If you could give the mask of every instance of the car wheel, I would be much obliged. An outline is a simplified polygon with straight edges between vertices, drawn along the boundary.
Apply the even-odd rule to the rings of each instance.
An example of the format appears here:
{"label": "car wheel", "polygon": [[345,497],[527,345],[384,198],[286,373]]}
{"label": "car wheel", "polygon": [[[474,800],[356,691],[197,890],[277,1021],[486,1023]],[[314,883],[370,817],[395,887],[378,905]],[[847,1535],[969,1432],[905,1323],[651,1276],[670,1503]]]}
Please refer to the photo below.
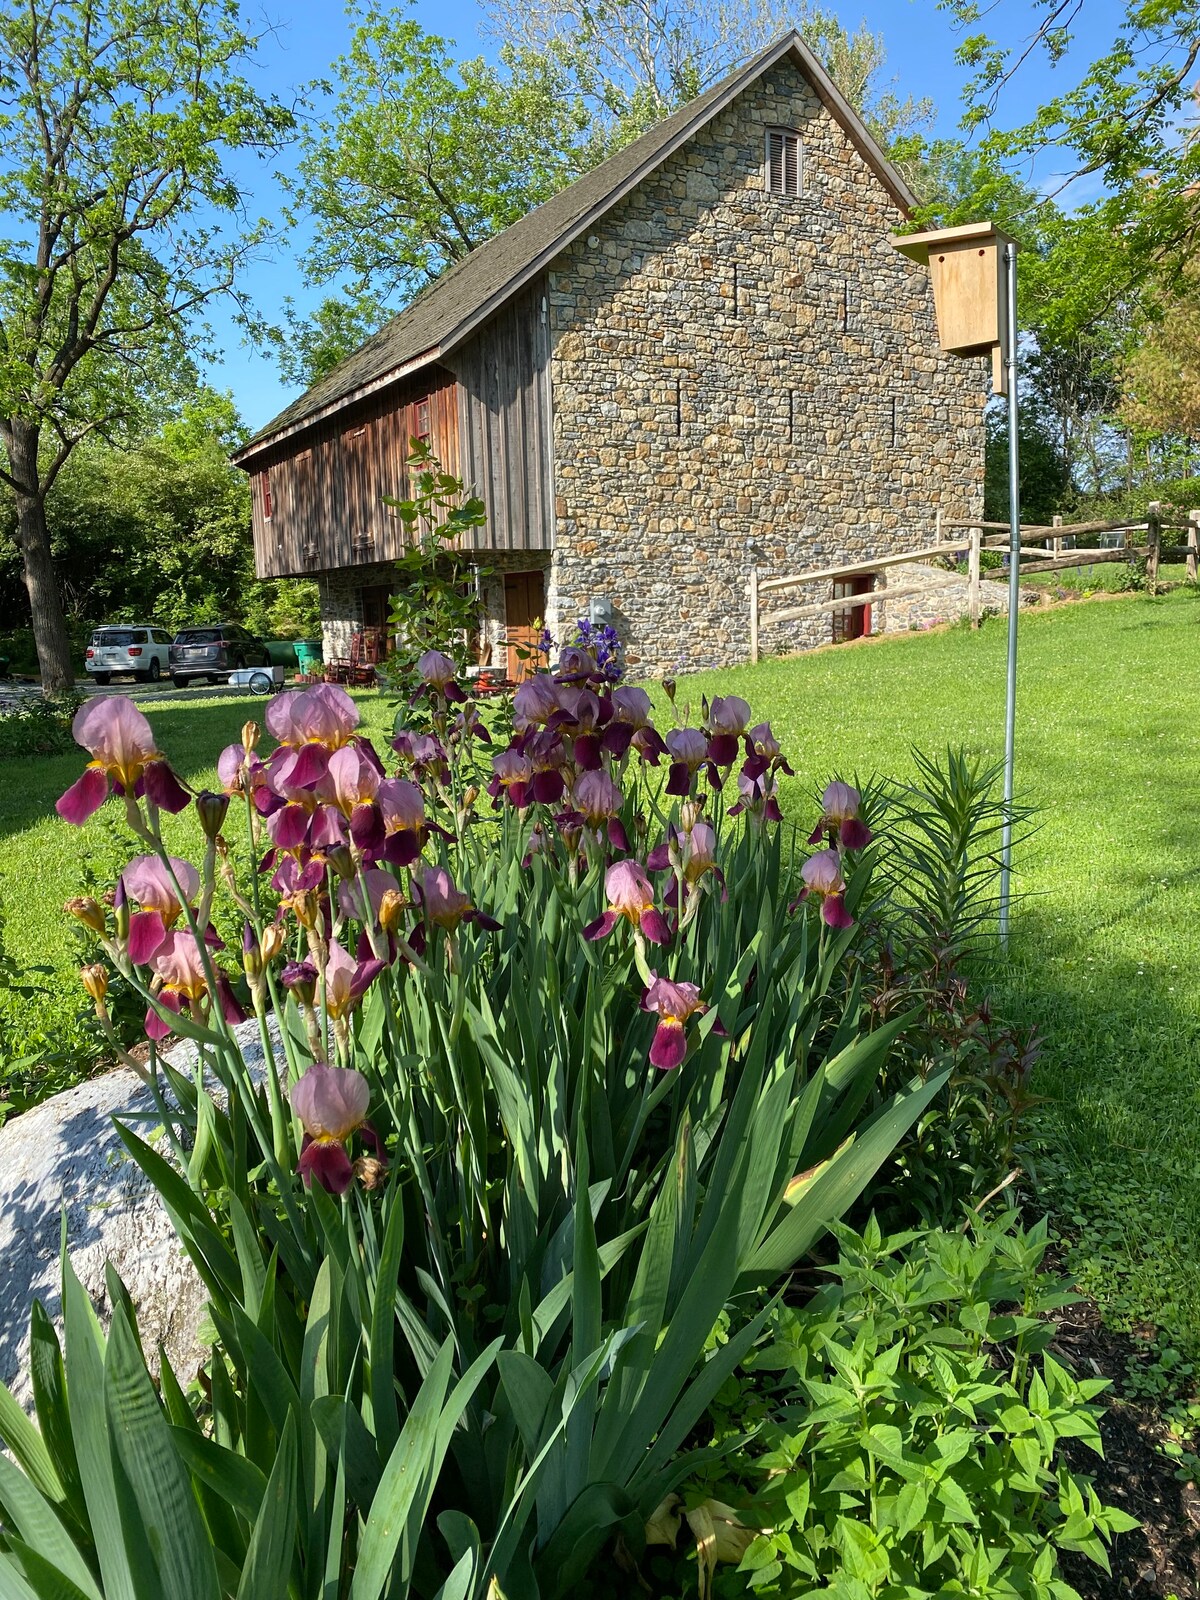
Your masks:
{"label": "car wheel", "polygon": [[188,682],[187,678],[178,675],[172,674],[171,680],[174,687],[181,689],[186,687]]}
{"label": "car wheel", "polygon": [[159,680],[161,673],[161,667],[157,658],[152,658],[148,670],[147,675],[148,681],[155,682]]}
{"label": "car wheel", "polygon": [[231,663],[231,671],[243,671],[245,667],[245,659],[243,654],[238,653],[233,656]]}
{"label": "car wheel", "polygon": [[111,673],[105,672],[97,672],[93,674],[94,682],[100,686],[107,686],[111,680]]}

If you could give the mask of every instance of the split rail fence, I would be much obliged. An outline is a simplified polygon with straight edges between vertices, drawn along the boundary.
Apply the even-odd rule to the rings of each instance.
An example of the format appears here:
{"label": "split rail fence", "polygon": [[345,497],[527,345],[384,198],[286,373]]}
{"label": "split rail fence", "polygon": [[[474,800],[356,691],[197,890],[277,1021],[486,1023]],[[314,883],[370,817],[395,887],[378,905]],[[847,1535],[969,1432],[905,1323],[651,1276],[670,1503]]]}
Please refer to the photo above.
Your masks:
{"label": "split rail fence", "polygon": [[[751,569],[749,581],[749,650],[751,662],[758,662],[761,629],[927,594],[944,585],[944,574],[928,574],[900,589],[887,588],[763,610],[763,601],[809,585],[871,576],[895,567],[954,555],[967,561],[968,612],[973,626],[978,626],[981,613],[982,551],[1009,551],[1009,524],[982,520],[945,520],[937,513],[933,543],[920,548],[779,577],[760,578],[757,566]],[[1051,524],[1021,524],[1018,556],[1022,576],[1138,559],[1145,559],[1147,587],[1155,591],[1161,561],[1186,561],[1188,582],[1196,584],[1200,562],[1200,508],[1188,511],[1186,521],[1171,522],[1153,505],[1145,522],[1095,521],[1067,525],[1057,516]],[[1121,537],[1119,546],[1071,548],[1079,537]],[[1165,544],[1163,534],[1184,533],[1186,542]],[[1144,544],[1127,543],[1133,534],[1145,534]]]}

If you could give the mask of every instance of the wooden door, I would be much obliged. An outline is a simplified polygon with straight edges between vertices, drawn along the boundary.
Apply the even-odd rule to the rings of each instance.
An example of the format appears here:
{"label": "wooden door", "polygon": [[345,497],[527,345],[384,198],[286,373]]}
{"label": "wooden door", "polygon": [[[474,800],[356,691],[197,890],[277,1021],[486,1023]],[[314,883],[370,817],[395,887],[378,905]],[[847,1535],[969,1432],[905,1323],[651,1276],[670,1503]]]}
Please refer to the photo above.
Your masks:
{"label": "wooden door", "polygon": [[537,659],[534,655],[522,656],[517,647],[530,651],[535,648],[542,628],[545,603],[544,572],[538,571],[507,574],[504,581],[506,626],[505,631],[507,675],[517,683],[537,670]]}
{"label": "wooden door", "polygon": [[[832,612],[833,633],[833,642],[841,642],[867,636],[871,630],[871,606],[867,604]],[[836,599],[873,593],[874,578],[872,574],[856,574],[843,579],[834,580],[832,598]]]}
{"label": "wooden door", "polygon": [[375,662],[381,661],[389,651],[391,590],[389,585],[363,586],[360,593],[364,640],[369,641],[370,651],[366,659]]}

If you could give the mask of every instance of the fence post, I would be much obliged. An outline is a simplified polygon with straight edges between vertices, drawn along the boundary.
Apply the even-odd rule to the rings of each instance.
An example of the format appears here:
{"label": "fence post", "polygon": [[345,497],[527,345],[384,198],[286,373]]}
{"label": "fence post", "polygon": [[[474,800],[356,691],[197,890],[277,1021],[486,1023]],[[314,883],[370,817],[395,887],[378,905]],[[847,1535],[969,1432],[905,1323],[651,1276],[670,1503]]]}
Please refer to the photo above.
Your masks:
{"label": "fence post", "polygon": [[750,625],[750,662],[755,665],[759,659],[759,586],[758,569],[756,565],[751,567],[749,581]]}
{"label": "fence post", "polygon": [[968,598],[970,623],[973,628],[978,628],[980,623],[981,599],[981,560],[982,528],[973,528],[968,531],[970,537],[968,563]]}
{"label": "fence post", "polygon": [[[1053,554],[1056,558],[1062,554],[1062,541],[1061,536],[1054,536],[1048,541]],[[1053,525],[1056,529],[1062,527],[1062,514],[1054,514],[1052,521]]]}
{"label": "fence post", "polygon": [[1160,502],[1151,502],[1148,509],[1147,530],[1148,555],[1147,560],[1147,590],[1150,595],[1156,594],[1161,548],[1161,521],[1159,513]]}
{"label": "fence post", "polygon": [[1188,537],[1187,541],[1189,549],[1186,574],[1188,583],[1196,585],[1198,577],[1198,554],[1200,554],[1200,508],[1189,510],[1188,517]]}

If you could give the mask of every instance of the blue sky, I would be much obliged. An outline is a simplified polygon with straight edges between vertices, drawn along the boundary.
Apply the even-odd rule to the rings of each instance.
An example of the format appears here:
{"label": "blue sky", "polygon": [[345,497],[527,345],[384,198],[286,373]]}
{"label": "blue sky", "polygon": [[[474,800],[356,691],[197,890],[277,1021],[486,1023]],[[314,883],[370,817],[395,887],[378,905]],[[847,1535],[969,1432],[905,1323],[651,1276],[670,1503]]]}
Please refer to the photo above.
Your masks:
{"label": "blue sky", "polygon": [[[885,39],[889,72],[899,96],[930,97],[937,108],[936,132],[947,135],[956,133],[966,73],[954,60],[957,37],[934,0],[869,0],[869,4],[833,5],[845,27],[853,29],[862,21]],[[269,31],[260,51],[260,86],[286,98],[292,88],[322,75],[348,45],[351,25],[340,0],[296,0],[288,11],[276,9],[277,0],[266,0]],[[222,357],[206,374],[217,387],[230,390],[246,423],[258,428],[293,398],[296,391],[283,385],[271,354],[247,346],[229,316],[216,312],[210,319]],[[1065,65],[1052,72],[1040,58],[1030,59],[1006,91],[998,112],[1001,124],[1012,125],[1026,118],[1039,103],[1075,79],[1081,64],[1108,48],[1124,10],[1118,0],[1087,0],[1077,26],[1078,42]],[[320,297],[304,289],[294,251],[303,238],[296,238],[247,272],[243,286],[260,313],[270,320],[281,320],[284,297],[291,294],[302,311]],[[470,0],[415,0],[411,14],[427,29],[455,40],[461,56],[492,53],[480,30],[482,11]],[[281,199],[275,173],[286,160],[269,165],[256,162],[239,165],[257,213],[278,219]],[[1037,25],[1029,1],[996,0],[983,25],[1011,43],[1021,40]],[[781,32],[789,13],[780,9]],[[1037,174],[1044,182],[1050,170]]]}

